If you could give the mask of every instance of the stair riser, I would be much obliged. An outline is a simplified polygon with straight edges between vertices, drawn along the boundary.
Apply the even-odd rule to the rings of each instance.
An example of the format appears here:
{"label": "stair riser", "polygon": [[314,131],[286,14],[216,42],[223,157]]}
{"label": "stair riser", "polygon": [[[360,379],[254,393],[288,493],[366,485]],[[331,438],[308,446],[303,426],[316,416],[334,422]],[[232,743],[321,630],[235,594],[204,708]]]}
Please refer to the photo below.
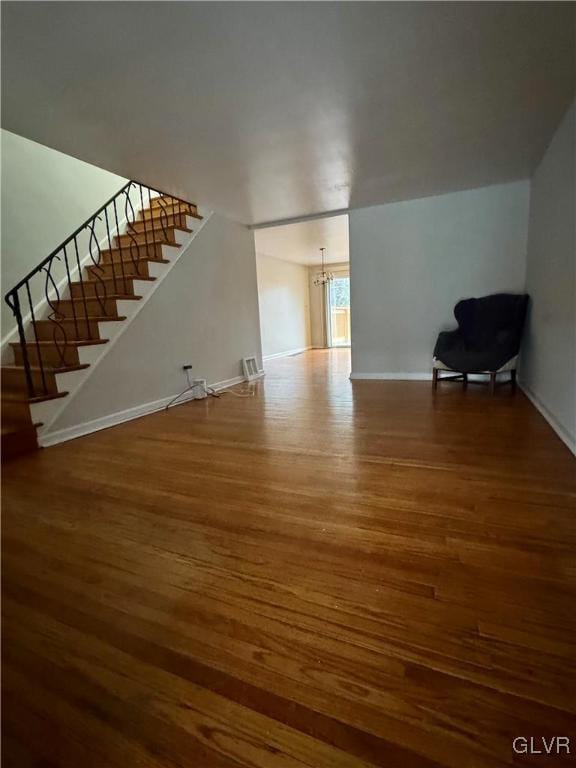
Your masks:
{"label": "stair riser", "polygon": [[[27,381],[24,369],[20,370],[16,370],[3,369],[2,373],[3,379],[3,386],[7,391],[27,393]],[[54,394],[58,392],[57,386],[54,374],[47,371],[44,372],[44,382],[40,371],[31,371],[32,383],[37,394]]]}
{"label": "stair riser", "polygon": [[[132,263],[147,259],[162,259],[162,245],[155,242],[155,244],[146,246],[146,245],[133,246],[111,251],[103,251],[101,255],[100,266],[112,263]],[[117,276],[123,275],[122,269],[120,266],[116,271]]]}
{"label": "stair riser", "polygon": [[1,445],[2,464],[3,463],[38,450],[36,431],[32,425],[16,432],[2,436]]}
{"label": "stair riser", "polygon": [[[56,346],[50,347],[41,347],[40,352],[32,342],[27,348],[28,359],[31,365],[38,366],[41,364],[51,366],[71,366],[80,364],[78,348],[69,344],[62,345],[60,352]],[[13,348],[15,361],[16,365],[24,365],[24,358],[21,346],[18,345]]]}
{"label": "stair riser", "polygon": [[31,427],[32,423],[30,411],[28,404],[26,400],[15,401],[2,398],[1,409],[2,427],[26,428]]}
{"label": "stair riser", "polygon": [[166,221],[165,217],[173,215],[187,215],[193,218],[198,218],[198,214],[188,210],[186,210],[182,207],[178,208],[178,205],[169,205],[164,207],[166,208],[154,207],[151,212],[149,209],[140,211],[138,219],[140,221],[144,220],[149,221],[151,220],[155,222],[160,221],[160,219],[164,219]]}
{"label": "stair riser", "polygon": [[[141,261],[136,264],[129,262],[124,262],[122,274],[127,277],[132,277],[137,280],[140,277],[150,277],[150,271],[149,264],[154,262],[145,261]],[[93,267],[89,267],[87,271],[88,275],[90,281],[98,281],[98,276],[103,280],[112,279],[115,271],[118,280],[120,270],[118,265],[113,266],[107,263],[106,265],[102,265],[100,269]]]}
{"label": "stair riser", "polygon": [[113,294],[128,296],[133,296],[135,293],[133,280],[116,275],[116,280],[104,280],[104,287],[99,280],[85,280],[83,286],[74,283],[71,287],[71,297],[81,299],[86,298],[87,300],[101,296]]}
{"label": "stair riser", "polygon": [[[186,215],[168,215],[161,220],[165,227],[176,228],[182,228],[186,229],[190,228],[191,218],[187,218]],[[147,228],[150,240],[151,223],[149,217],[147,217],[146,221],[137,221],[132,223],[131,227],[134,233],[142,234]],[[155,219],[152,223],[154,227],[162,226],[159,220]]]}
{"label": "stair riser", "polygon": [[9,397],[14,394],[13,390],[9,389],[3,381],[2,384],[2,428],[8,427],[12,429],[27,429],[32,427],[32,418],[26,397],[27,393],[23,393],[19,390],[17,394],[22,398],[18,400],[14,400]]}
{"label": "stair riser", "polygon": [[172,227],[165,226],[161,229],[147,232],[134,233],[130,235],[115,236],[116,245],[127,248],[135,242],[139,244],[146,245],[147,241],[162,239],[173,245],[178,245],[181,240],[178,236],[179,233]]}
{"label": "stair riser", "polygon": [[172,206],[176,206],[180,205],[182,211],[186,210],[191,212],[195,214],[197,213],[197,207],[195,204],[180,202],[172,198],[153,198],[150,207],[154,210],[165,208]]}
{"label": "stair riser", "polygon": [[101,302],[96,299],[86,299],[86,302],[75,302],[61,301],[56,305],[58,312],[62,314],[67,318],[74,319],[74,317],[79,321],[83,320],[87,317],[113,316],[117,314],[117,301],[114,299],[103,299]]}
{"label": "stair riser", "polygon": [[[46,425],[50,424],[57,415],[65,406],[66,398],[61,398],[32,403],[30,405],[31,416],[34,423],[41,423],[45,426],[39,428],[39,434],[46,430]],[[85,369],[56,374],[56,380],[60,392],[65,393],[72,392],[82,385],[89,376],[91,372],[90,367]]]}
{"label": "stair riser", "polygon": [[[69,321],[62,323],[66,336],[67,341],[97,339],[101,339],[98,326],[98,322],[87,322],[84,320],[77,322],[77,330],[74,323]],[[38,339],[44,341],[53,341],[58,338],[58,343],[63,344],[64,340],[62,333],[52,322],[38,322],[36,325]]]}
{"label": "stair riser", "polygon": [[[30,416],[30,410],[27,400],[22,400],[22,416],[15,416],[13,412],[2,413],[2,424],[4,429],[8,428],[9,429],[14,430],[27,429],[33,427]],[[24,411],[29,412],[25,418]]]}
{"label": "stair riser", "polygon": [[[55,344],[52,346],[40,346],[40,354],[32,341],[28,346],[28,358],[32,366],[37,366],[41,356],[44,366],[59,366],[90,365],[97,361],[103,352],[103,344],[94,343],[94,344],[75,346],[76,340],[69,340],[61,349],[62,357]],[[23,356],[22,351],[19,345],[14,345],[14,356],[15,364],[19,365],[23,365]]]}

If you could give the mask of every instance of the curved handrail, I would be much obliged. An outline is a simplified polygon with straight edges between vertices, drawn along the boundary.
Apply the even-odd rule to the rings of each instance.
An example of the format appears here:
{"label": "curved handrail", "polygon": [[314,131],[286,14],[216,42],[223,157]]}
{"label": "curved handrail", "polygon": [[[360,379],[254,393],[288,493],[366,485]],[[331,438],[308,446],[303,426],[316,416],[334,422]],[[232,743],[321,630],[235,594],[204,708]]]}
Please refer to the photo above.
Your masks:
{"label": "curved handrail", "polygon": [[[111,294],[117,296],[127,292],[127,280],[141,276],[140,263],[152,258],[149,246],[149,229],[153,244],[156,236],[153,231],[161,229],[165,240],[169,241],[168,228],[180,224],[184,215],[196,215],[195,204],[132,179],[123,186],[31,271],[6,293],[5,300],[15,316],[18,333],[20,352],[30,398],[51,395],[45,370],[49,368],[40,341],[51,341],[40,334],[35,309],[31,284],[39,285],[35,279],[44,274],[44,300],[52,311],[43,319],[52,322],[52,340],[56,348],[60,365],[51,364],[53,368],[67,367],[69,343],[67,325],[72,324],[75,340],[87,337],[93,339],[95,321],[89,310],[90,302],[96,302],[102,317],[115,317],[109,310],[115,303],[107,301]],[[83,233],[87,234],[90,265],[87,270],[93,279],[84,276],[79,252],[78,239]],[[51,270],[56,261],[65,269],[63,286],[57,283]],[[141,214],[142,231],[138,233],[135,227],[137,215],[131,195],[132,191],[137,195],[136,208]],[[103,250],[95,230],[97,222],[106,227],[102,239],[108,245]],[[128,227],[124,234],[120,233],[119,204],[121,213],[124,205],[124,214]],[[31,321],[31,339],[27,338],[24,319]],[[62,312],[63,302],[69,301],[71,314],[67,315]],[[30,360],[32,354],[35,358],[34,366],[39,369],[39,376],[35,376]],[[153,203],[157,199],[158,217],[153,215]],[[70,299],[62,299],[62,294],[67,287]],[[126,269],[132,265],[134,271],[127,276]],[[128,244],[123,244],[122,236],[130,238]],[[143,235],[145,242],[138,242],[138,234]],[[28,303],[28,312],[23,312],[22,305]],[[107,283],[104,274],[108,271],[111,275]],[[119,251],[120,259],[115,258],[114,251]],[[110,282],[114,283],[110,292],[108,288]],[[168,205],[173,210],[167,214]],[[174,221],[170,225],[170,214]]]}

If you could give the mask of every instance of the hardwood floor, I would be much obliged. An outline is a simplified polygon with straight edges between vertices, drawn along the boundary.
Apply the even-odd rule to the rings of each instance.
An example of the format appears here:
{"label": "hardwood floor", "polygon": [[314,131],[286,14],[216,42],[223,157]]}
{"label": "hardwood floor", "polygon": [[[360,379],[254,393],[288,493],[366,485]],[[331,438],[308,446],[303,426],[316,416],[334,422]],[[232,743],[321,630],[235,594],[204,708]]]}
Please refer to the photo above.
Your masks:
{"label": "hardwood floor", "polygon": [[[576,751],[575,621],[576,461],[522,394],[441,384],[436,394],[423,382],[349,382],[349,350],[318,351],[270,362],[268,375],[253,398],[223,397],[193,402],[16,460],[5,468],[3,497],[4,767],[171,767],[344,768],[366,766],[480,768],[514,765],[571,765]],[[513,755],[513,738],[558,736],[571,736],[571,755]]]}

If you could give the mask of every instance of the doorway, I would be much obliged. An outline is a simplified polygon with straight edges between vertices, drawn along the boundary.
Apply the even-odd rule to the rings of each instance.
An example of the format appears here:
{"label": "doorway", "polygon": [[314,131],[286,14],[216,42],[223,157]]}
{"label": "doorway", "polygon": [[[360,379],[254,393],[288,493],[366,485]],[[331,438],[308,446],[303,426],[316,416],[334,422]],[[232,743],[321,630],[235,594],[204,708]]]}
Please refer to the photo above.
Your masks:
{"label": "doorway", "polygon": [[262,350],[264,360],[294,353],[310,348],[351,347],[350,316],[350,277],[348,217],[345,213],[297,222],[260,227],[254,232],[255,242]]}
{"label": "doorway", "polygon": [[351,343],[350,302],[350,273],[340,272],[335,274],[334,278],[326,287],[326,322],[328,347],[349,347]]}

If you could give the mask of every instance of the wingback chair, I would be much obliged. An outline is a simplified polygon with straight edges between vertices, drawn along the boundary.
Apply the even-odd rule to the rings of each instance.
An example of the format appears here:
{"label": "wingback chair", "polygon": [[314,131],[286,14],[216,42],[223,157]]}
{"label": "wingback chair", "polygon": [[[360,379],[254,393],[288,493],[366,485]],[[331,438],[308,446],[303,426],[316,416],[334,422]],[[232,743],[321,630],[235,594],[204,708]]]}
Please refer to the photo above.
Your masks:
{"label": "wingback chair", "polygon": [[[506,372],[510,373],[506,381],[515,386],[517,361],[529,297],[525,294],[512,294],[502,293],[479,298],[472,298],[459,301],[455,306],[454,314],[458,324],[458,329],[439,333],[433,355],[433,388],[436,389],[439,379],[461,380],[465,386],[468,382],[468,374],[477,373],[489,374],[490,391],[495,392],[497,375]],[[441,376],[442,370],[453,374],[448,376]]]}

